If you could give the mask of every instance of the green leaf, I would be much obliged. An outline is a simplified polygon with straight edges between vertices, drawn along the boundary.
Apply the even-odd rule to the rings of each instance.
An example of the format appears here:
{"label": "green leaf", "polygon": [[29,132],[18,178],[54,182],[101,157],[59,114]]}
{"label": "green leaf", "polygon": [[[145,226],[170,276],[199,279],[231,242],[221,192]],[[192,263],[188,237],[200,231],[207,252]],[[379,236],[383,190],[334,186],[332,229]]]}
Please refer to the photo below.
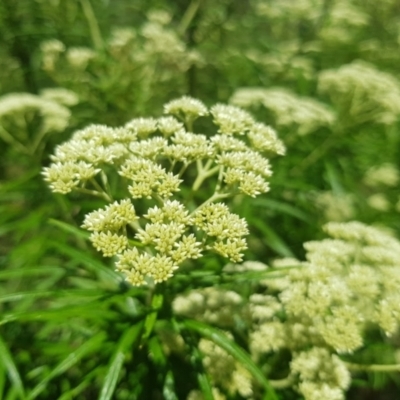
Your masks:
{"label": "green leaf", "polygon": [[165,380],[163,388],[163,398],[166,400],[179,400],[175,392],[175,386],[174,377],[172,371],[168,371]]}
{"label": "green leaf", "polygon": [[38,290],[30,292],[20,292],[3,295],[0,296],[0,303],[5,302],[15,301],[33,298],[46,298],[44,297],[60,298],[71,297],[75,302],[81,298],[90,298],[104,296],[104,291],[96,289],[70,289],[66,290],[61,290],[53,291],[43,290],[45,291]]}
{"label": "green leaf", "polygon": [[27,394],[26,400],[30,400],[36,398],[46,387],[49,381],[65,372],[80,361],[84,357],[101,349],[102,344],[106,337],[106,335],[104,332],[100,332],[100,333],[89,339],[76,350],[72,352],[62,361],[41,381],[34,387],[32,391]]}
{"label": "green leaf", "polygon": [[103,385],[100,393],[99,400],[108,400],[112,399],[117,383],[120,372],[127,353],[132,351],[132,347],[133,343],[137,340],[142,330],[143,326],[143,322],[141,322],[133,326],[125,332],[118,344],[118,345],[112,357],[109,365],[107,371]]}
{"label": "green leaf", "polygon": [[61,275],[66,269],[56,266],[50,266],[32,267],[30,266],[25,268],[9,269],[4,270],[0,272],[0,279],[4,279],[4,280],[12,278],[25,278],[30,276],[43,275],[47,276],[56,273]]}
{"label": "green leaf", "polygon": [[145,320],[144,333],[143,331],[142,338],[142,345],[149,338],[154,327],[155,323],[157,319],[158,312],[161,308],[163,303],[163,294],[159,293],[155,293],[153,296],[151,306],[152,311],[148,314]]}
{"label": "green leaf", "polygon": [[183,328],[195,331],[204,337],[212,341],[223,349],[242,364],[266,390],[266,395],[265,400],[278,400],[278,398],[270,383],[262,371],[253,361],[247,353],[235,343],[232,341],[220,330],[203,323],[192,320],[185,320],[182,322]]}
{"label": "green leaf", "polygon": [[21,399],[25,399],[25,392],[22,380],[20,376],[11,354],[7,346],[0,335],[0,361],[7,373],[13,387]]}
{"label": "green leaf", "polygon": [[121,275],[113,270],[112,268],[108,267],[102,263],[95,259],[89,254],[87,252],[78,250],[72,247],[59,242],[51,241],[47,245],[55,248],[62,253],[82,264],[90,270],[94,271],[97,274],[103,274],[104,278],[111,281],[117,286],[123,280]]}
{"label": "green leaf", "polygon": [[77,398],[79,394],[85,390],[92,382],[91,382],[96,376],[103,375],[103,368],[100,364],[99,367],[96,368],[91,371],[85,376],[82,378],[80,384],[75,387],[63,393],[57,400],[73,400]]}
{"label": "green leaf", "polygon": [[288,245],[284,241],[274,230],[267,226],[265,222],[257,219],[252,220],[252,224],[260,230],[263,234],[267,245],[274,250],[280,255],[284,257],[295,257]]}
{"label": "green leaf", "polygon": [[310,217],[305,212],[298,208],[290,204],[280,201],[270,199],[262,198],[254,199],[252,205],[255,206],[261,206],[270,209],[278,211],[285,214],[289,215],[306,222],[310,223]]}
{"label": "green leaf", "polygon": [[148,344],[149,353],[150,353],[152,361],[159,367],[162,368],[166,366],[167,362],[163,349],[158,337],[155,335],[151,337],[147,344]]}
{"label": "green leaf", "polygon": [[0,398],[4,398],[3,394],[4,392],[5,385],[6,379],[6,370],[3,364],[4,363],[0,363]]}
{"label": "green leaf", "polygon": [[104,302],[100,303],[96,301],[85,304],[80,303],[72,306],[60,307],[55,309],[18,312],[13,312],[1,315],[0,320],[0,325],[2,325],[16,320],[23,321],[60,321],[61,323],[66,321],[70,318],[76,318],[76,317],[89,319],[99,319],[99,313],[101,313],[101,319],[115,319],[115,312],[110,310],[104,309],[105,305]]}
{"label": "green leaf", "polygon": [[339,193],[339,195],[344,193],[343,185],[341,181],[341,178],[337,170],[333,164],[329,162],[325,162],[325,167],[326,171],[325,175],[327,181],[331,187],[333,192],[338,195]]}
{"label": "green leaf", "polygon": [[53,219],[49,219],[48,221],[50,225],[57,227],[66,232],[69,233],[73,234],[74,236],[82,238],[86,240],[88,239],[90,235],[89,232],[85,231],[67,223],[57,220]]}

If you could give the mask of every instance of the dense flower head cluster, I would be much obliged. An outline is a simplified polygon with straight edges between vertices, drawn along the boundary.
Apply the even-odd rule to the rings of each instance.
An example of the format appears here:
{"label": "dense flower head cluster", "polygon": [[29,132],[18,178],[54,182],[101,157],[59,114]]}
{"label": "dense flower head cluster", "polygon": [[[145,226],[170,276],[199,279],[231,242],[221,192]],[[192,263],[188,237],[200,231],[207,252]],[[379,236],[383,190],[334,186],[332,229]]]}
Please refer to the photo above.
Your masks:
{"label": "dense flower head cluster", "polygon": [[259,15],[265,16],[269,18],[281,19],[286,18],[291,20],[295,20],[299,18],[303,19],[312,20],[318,18],[318,11],[321,7],[323,3],[323,0],[300,0],[296,1],[290,0],[283,0],[278,3],[272,2],[273,1],[268,2],[261,0],[256,1],[256,9]]}
{"label": "dense flower head cluster", "polygon": [[337,45],[344,45],[353,43],[356,40],[361,29],[365,27],[369,22],[369,17],[364,10],[347,0],[341,0],[333,2],[326,23],[320,31],[318,36],[321,40],[319,46],[321,51],[323,46],[332,44]]}
{"label": "dense flower head cluster", "polygon": [[199,343],[199,349],[204,356],[203,361],[206,370],[211,378],[214,385],[221,388],[231,395],[235,395],[239,394],[242,398],[252,398],[253,393],[252,384],[252,377],[250,373],[247,369],[224,350],[210,340],[205,339],[201,339]]}
{"label": "dense flower head cluster", "polygon": [[79,103],[79,99],[78,95],[74,92],[68,89],[62,88],[45,88],[40,91],[40,94],[43,98],[54,101],[60,104],[68,107],[73,106]]}
{"label": "dense flower head cluster", "polygon": [[400,181],[400,172],[396,165],[389,163],[385,163],[383,164],[370,167],[363,176],[363,183],[368,187],[368,191],[372,192],[366,197],[366,201],[369,207],[380,212],[388,212],[396,208],[396,202],[397,200],[395,196],[398,185]]}
{"label": "dense flower head cluster", "polygon": [[[341,354],[351,354],[364,345],[364,333],[374,325],[390,336],[397,332],[400,324],[400,242],[388,234],[376,228],[352,220],[352,222],[331,222],[325,225],[324,230],[331,238],[305,243],[307,261],[286,260],[279,268],[292,266],[284,278],[275,285],[273,281],[267,279],[265,283],[275,295],[252,295],[249,300],[249,310],[254,324],[250,336],[250,350],[257,360],[264,354],[284,348],[291,350],[293,357],[291,364],[291,374],[299,379],[298,389],[307,400],[312,400],[321,398],[342,400],[350,381],[348,367],[337,356]],[[278,316],[285,314],[285,319]]]}
{"label": "dense flower head cluster", "polygon": [[64,79],[60,71],[71,70],[75,73],[74,79],[87,83],[85,70],[92,67],[96,68],[104,59],[104,54],[98,47],[104,47],[112,58],[129,66],[129,72],[133,68],[142,68],[140,75],[148,75],[148,65],[155,63],[161,63],[164,67],[160,73],[159,82],[166,81],[171,73],[170,67],[174,71],[185,71],[193,65],[199,65],[204,62],[198,50],[190,49],[171,24],[172,17],[166,10],[153,10],[148,13],[147,18],[143,25],[137,28],[125,27],[118,27],[112,30],[109,38],[103,41],[99,38],[94,48],[80,46],[66,47],[61,41],[53,39],[42,42],[40,46],[41,50],[42,66],[45,71],[58,78]]}
{"label": "dense flower head cluster", "polygon": [[384,163],[384,164],[372,167],[368,169],[363,178],[364,183],[368,186],[373,188],[382,187],[395,187],[399,184],[400,180],[400,172],[398,168],[394,164],[388,163]]}
{"label": "dense flower head cluster", "polygon": [[[135,118],[119,129],[101,125],[91,125],[74,133],[70,140],[58,146],[52,158],[53,163],[42,172],[52,191],[64,194],[75,191],[97,195],[111,203],[104,208],[91,212],[86,217],[82,227],[92,232],[90,238],[94,246],[106,256],[117,256],[117,269],[123,272],[133,285],[142,285],[151,281],[157,283],[170,278],[181,263],[188,259],[200,258],[205,250],[214,251],[234,262],[240,262],[247,247],[244,237],[248,234],[246,221],[230,211],[227,205],[220,201],[240,193],[254,197],[269,190],[268,180],[272,173],[268,157],[272,154],[284,154],[284,147],[273,129],[255,121],[250,114],[234,106],[219,104],[209,110],[201,101],[185,96],[165,104],[165,112],[170,115],[159,118]],[[210,182],[213,188],[208,199],[198,204],[187,205],[181,191],[182,186],[190,187],[194,196],[205,181]],[[212,115],[217,128],[213,134],[193,133],[193,123],[197,118]],[[115,202],[109,190],[110,182],[118,183],[126,197]],[[135,201],[147,207],[147,211],[137,216]]]}
{"label": "dense flower head cluster", "polygon": [[296,373],[300,376],[299,390],[307,400],[317,400],[321,399],[332,400],[344,400],[343,392],[350,386],[350,374],[344,363],[340,360],[338,356],[332,354],[325,348],[314,347],[309,350],[296,353],[291,363],[291,367],[292,373]]}
{"label": "dense flower head cluster", "polygon": [[272,113],[278,126],[293,129],[300,135],[306,135],[322,127],[330,127],[335,121],[335,115],[327,106],[313,99],[298,96],[287,89],[281,88],[271,88],[267,89],[259,88],[241,88],[236,91],[230,100],[232,103],[242,107],[263,106]]}
{"label": "dense flower head cluster", "polygon": [[[0,118],[2,125],[6,127],[11,124],[23,125],[37,114],[42,118],[42,131],[47,132],[58,132],[63,130],[67,127],[71,113],[68,108],[65,107],[52,99],[48,99],[48,98],[26,93],[11,93],[0,98]],[[16,132],[18,130],[14,127],[13,131]]]}
{"label": "dense flower head cluster", "polygon": [[65,106],[63,102],[59,101],[45,93],[41,96],[25,93],[11,93],[0,98],[0,140],[12,145],[19,151],[26,154],[39,154],[44,142],[47,138],[49,134],[57,133],[64,130],[68,126],[71,114],[69,109]]}
{"label": "dense flower head cluster", "polygon": [[318,90],[323,94],[327,94],[334,105],[339,109],[346,113],[346,117],[354,123],[365,123],[370,121],[385,124],[391,124],[398,120],[400,113],[400,83],[396,78],[389,74],[382,72],[365,62],[357,61],[350,64],[343,65],[338,70],[326,70],[321,72],[319,76]]}
{"label": "dense flower head cluster", "polygon": [[332,191],[321,191],[315,193],[313,197],[316,206],[320,210],[325,221],[348,221],[354,218],[355,212],[355,200],[353,194],[343,193],[336,193]]}
{"label": "dense flower head cluster", "polygon": [[236,320],[243,310],[244,304],[244,299],[236,292],[216,287],[209,287],[204,289],[192,290],[186,294],[178,295],[173,302],[173,309],[175,314],[192,318],[209,323],[218,325],[223,328],[227,328],[235,326]]}

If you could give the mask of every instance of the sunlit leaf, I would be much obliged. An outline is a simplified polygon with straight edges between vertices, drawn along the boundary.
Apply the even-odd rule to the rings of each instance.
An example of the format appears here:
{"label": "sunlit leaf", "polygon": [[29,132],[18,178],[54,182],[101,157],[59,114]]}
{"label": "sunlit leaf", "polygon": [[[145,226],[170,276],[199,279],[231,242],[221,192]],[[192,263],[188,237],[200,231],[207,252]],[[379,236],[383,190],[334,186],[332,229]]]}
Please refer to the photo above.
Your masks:
{"label": "sunlit leaf", "polygon": [[143,321],[133,326],[126,331],[120,340],[112,356],[109,364],[107,370],[101,391],[100,393],[99,400],[109,400],[113,398],[113,397],[118,380],[125,358],[127,354],[133,352],[133,344],[138,338],[143,327]]}
{"label": "sunlit leaf", "polygon": [[223,349],[242,364],[255,378],[264,388],[266,391],[266,395],[265,400],[279,400],[274,390],[268,380],[264,375],[264,374],[247,353],[227,337],[223,332],[218,329],[197,321],[191,320],[184,320],[182,323],[182,328],[186,328],[197,332],[202,336],[212,341]]}
{"label": "sunlit leaf", "polygon": [[25,399],[25,391],[24,386],[22,380],[15,363],[11,354],[6,344],[0,335],[0,361],[3,366],[2,369],[6,371],[9,378],[13,387],[14,387],[17,394],[20,399]]}
{"label": "sunlit leaf", "polygon": [[51,370],[51,372],[30,391],[27,395],[26,400],[30,400],[36,398],[46,387],[49,381],[65,372],[80,361],[84,357],[96,351],[100,351],[102,344],[106,337],[105,332],[101,332],[91,338],[84,343],[76,350],[71,352],[67,357]]}

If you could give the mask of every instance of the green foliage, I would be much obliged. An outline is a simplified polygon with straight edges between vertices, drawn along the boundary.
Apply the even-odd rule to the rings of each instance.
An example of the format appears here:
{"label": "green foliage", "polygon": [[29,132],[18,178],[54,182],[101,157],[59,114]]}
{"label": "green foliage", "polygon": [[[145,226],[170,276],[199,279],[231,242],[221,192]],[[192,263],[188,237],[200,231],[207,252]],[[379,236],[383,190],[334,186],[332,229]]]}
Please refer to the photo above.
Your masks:
{"label": "green foliage", "polygon": [[[168,399],[273,399],[287,400],[395,398],[400,389],[399,367],[398,250],[400,199],[400,107],[399,40],[400,6],[399,0],[236,0],[232,1],[90,0],[1,0],[0,11],[0,399],[112,399],[121,400]],[[125,178],[117,175],[110,164],[98,162],[102,172],[83,190],[65,195],[50,193],[41,171],[57,162],[54,149],[91,124],[107,124],[97,129],[110,133],[129,123],[133,132],[139,117],[159,118],[165,104],[184,95],[198,98],[208,107],[221,102],[241,107],[259,121],[274,128],[287,149],[284,157],[268,154],[273,169],[269,191],[254,199],[240,193],[229,202],[229,213],[246,220],[249,232],[243,264],[229,264],[220,251],[185,261],[168,281],[148,286],[132,286],[115,267],[118,257],[104,258],[94,250],[82,225],[89,214],[116,199],[130,198]],[[178,197],[191,213],[208,199],[227,202],[228,191],[220,192],[224,167],[217,171],[221,156],[232,169],[233,153],[221,154],[212,163],[194,161],[191,167],[173,161],[170,171],[184,180]],[[345,354],[329,343],[333,329],[318,335],[326,321],[337,322],[337,312],[353,305],[365,320],[357,320],[357,347]],[[182,121],[187,131],[201,133],[207,141],[224,127],[217,114],[194,121],[187,116]],[[357,226],[364,233],[355,238],[339,236],[330,245],[321,228],[336,226],[327,222],[343,223],[350,233]],[[144,213],[156,204],[157,199],[131,199],[143,225]],[[134,234],[136,225],[124,226],[131,247],[147,248]],[[171,160],[160,150],[154,159],[165,169]],[[301,302],[312,298],[319,311],[309,311],[311,302]],[[203,244],[207,244],[197,228],[192,230]],[[87,143],[82,156],[89,154],[93,143]],[[323,362],[317,371],[311,367],[312,361]],[[352,323],[348,322],[342,336],[346,338]],[[202,171],[202,182],[196,180],[196,171]],[[346,225],[351,221],[359,221],[366,225]]]}

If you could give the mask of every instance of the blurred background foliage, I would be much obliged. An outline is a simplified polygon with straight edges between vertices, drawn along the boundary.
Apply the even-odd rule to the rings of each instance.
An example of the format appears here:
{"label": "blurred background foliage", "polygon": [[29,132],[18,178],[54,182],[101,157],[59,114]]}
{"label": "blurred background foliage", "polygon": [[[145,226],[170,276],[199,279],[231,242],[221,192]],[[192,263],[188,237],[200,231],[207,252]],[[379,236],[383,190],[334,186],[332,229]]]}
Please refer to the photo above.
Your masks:
{"label": "blurred background foliage", "polygon": [[[71,196],[51,195],[40,174],[56,144],[68,139],[73,131],[94,122],[118,127],[134,117],[159,115],[165,102],[188,93],[208,105],[227,101],[246,107],[261,121],[275,127],[287,147],[287,156],[274,160],[270,193],[257,199],[238,199],[232,209],[248,220],[251,231],[246,259],[268,263],[278,257],[304,257],[303,242],[321,238],[321,225],[328,221],[357,220],[385,228],[396,236],[400,235],[400,124],[400,2],[396,0],[221,0],[217,2],[209,0],[98,0],[0,0],[0,361],[0,397],[6,399],[159,399],[184,399],[196,384],[197,375],[203,373],[194,345],[196,338],[193,332],[186,332],[191,354],[184,358],[166,357],[155,335],[147,348],[138,345],[137,323],[146,314],[146,290],[127,287],[106,261],[90,247],[79,228],[84,214],[102,203]],[[399,374],[359,374],[349,393],[349,399],[395,399],[400,390]],[[174,290],[221,284],[219,275],[178,278]],[[212,257],[205,260],[206,270],[220,271],[225,261]],[[370,356],[373,360],[387,348],[372,337]],[[280,393],[281,399],[298,399],[298,394],[289,389]],[[46,92],[48,88],[67,88],[69,96]],[[164,309],[159,312],[167,319],[171,310]]]}

